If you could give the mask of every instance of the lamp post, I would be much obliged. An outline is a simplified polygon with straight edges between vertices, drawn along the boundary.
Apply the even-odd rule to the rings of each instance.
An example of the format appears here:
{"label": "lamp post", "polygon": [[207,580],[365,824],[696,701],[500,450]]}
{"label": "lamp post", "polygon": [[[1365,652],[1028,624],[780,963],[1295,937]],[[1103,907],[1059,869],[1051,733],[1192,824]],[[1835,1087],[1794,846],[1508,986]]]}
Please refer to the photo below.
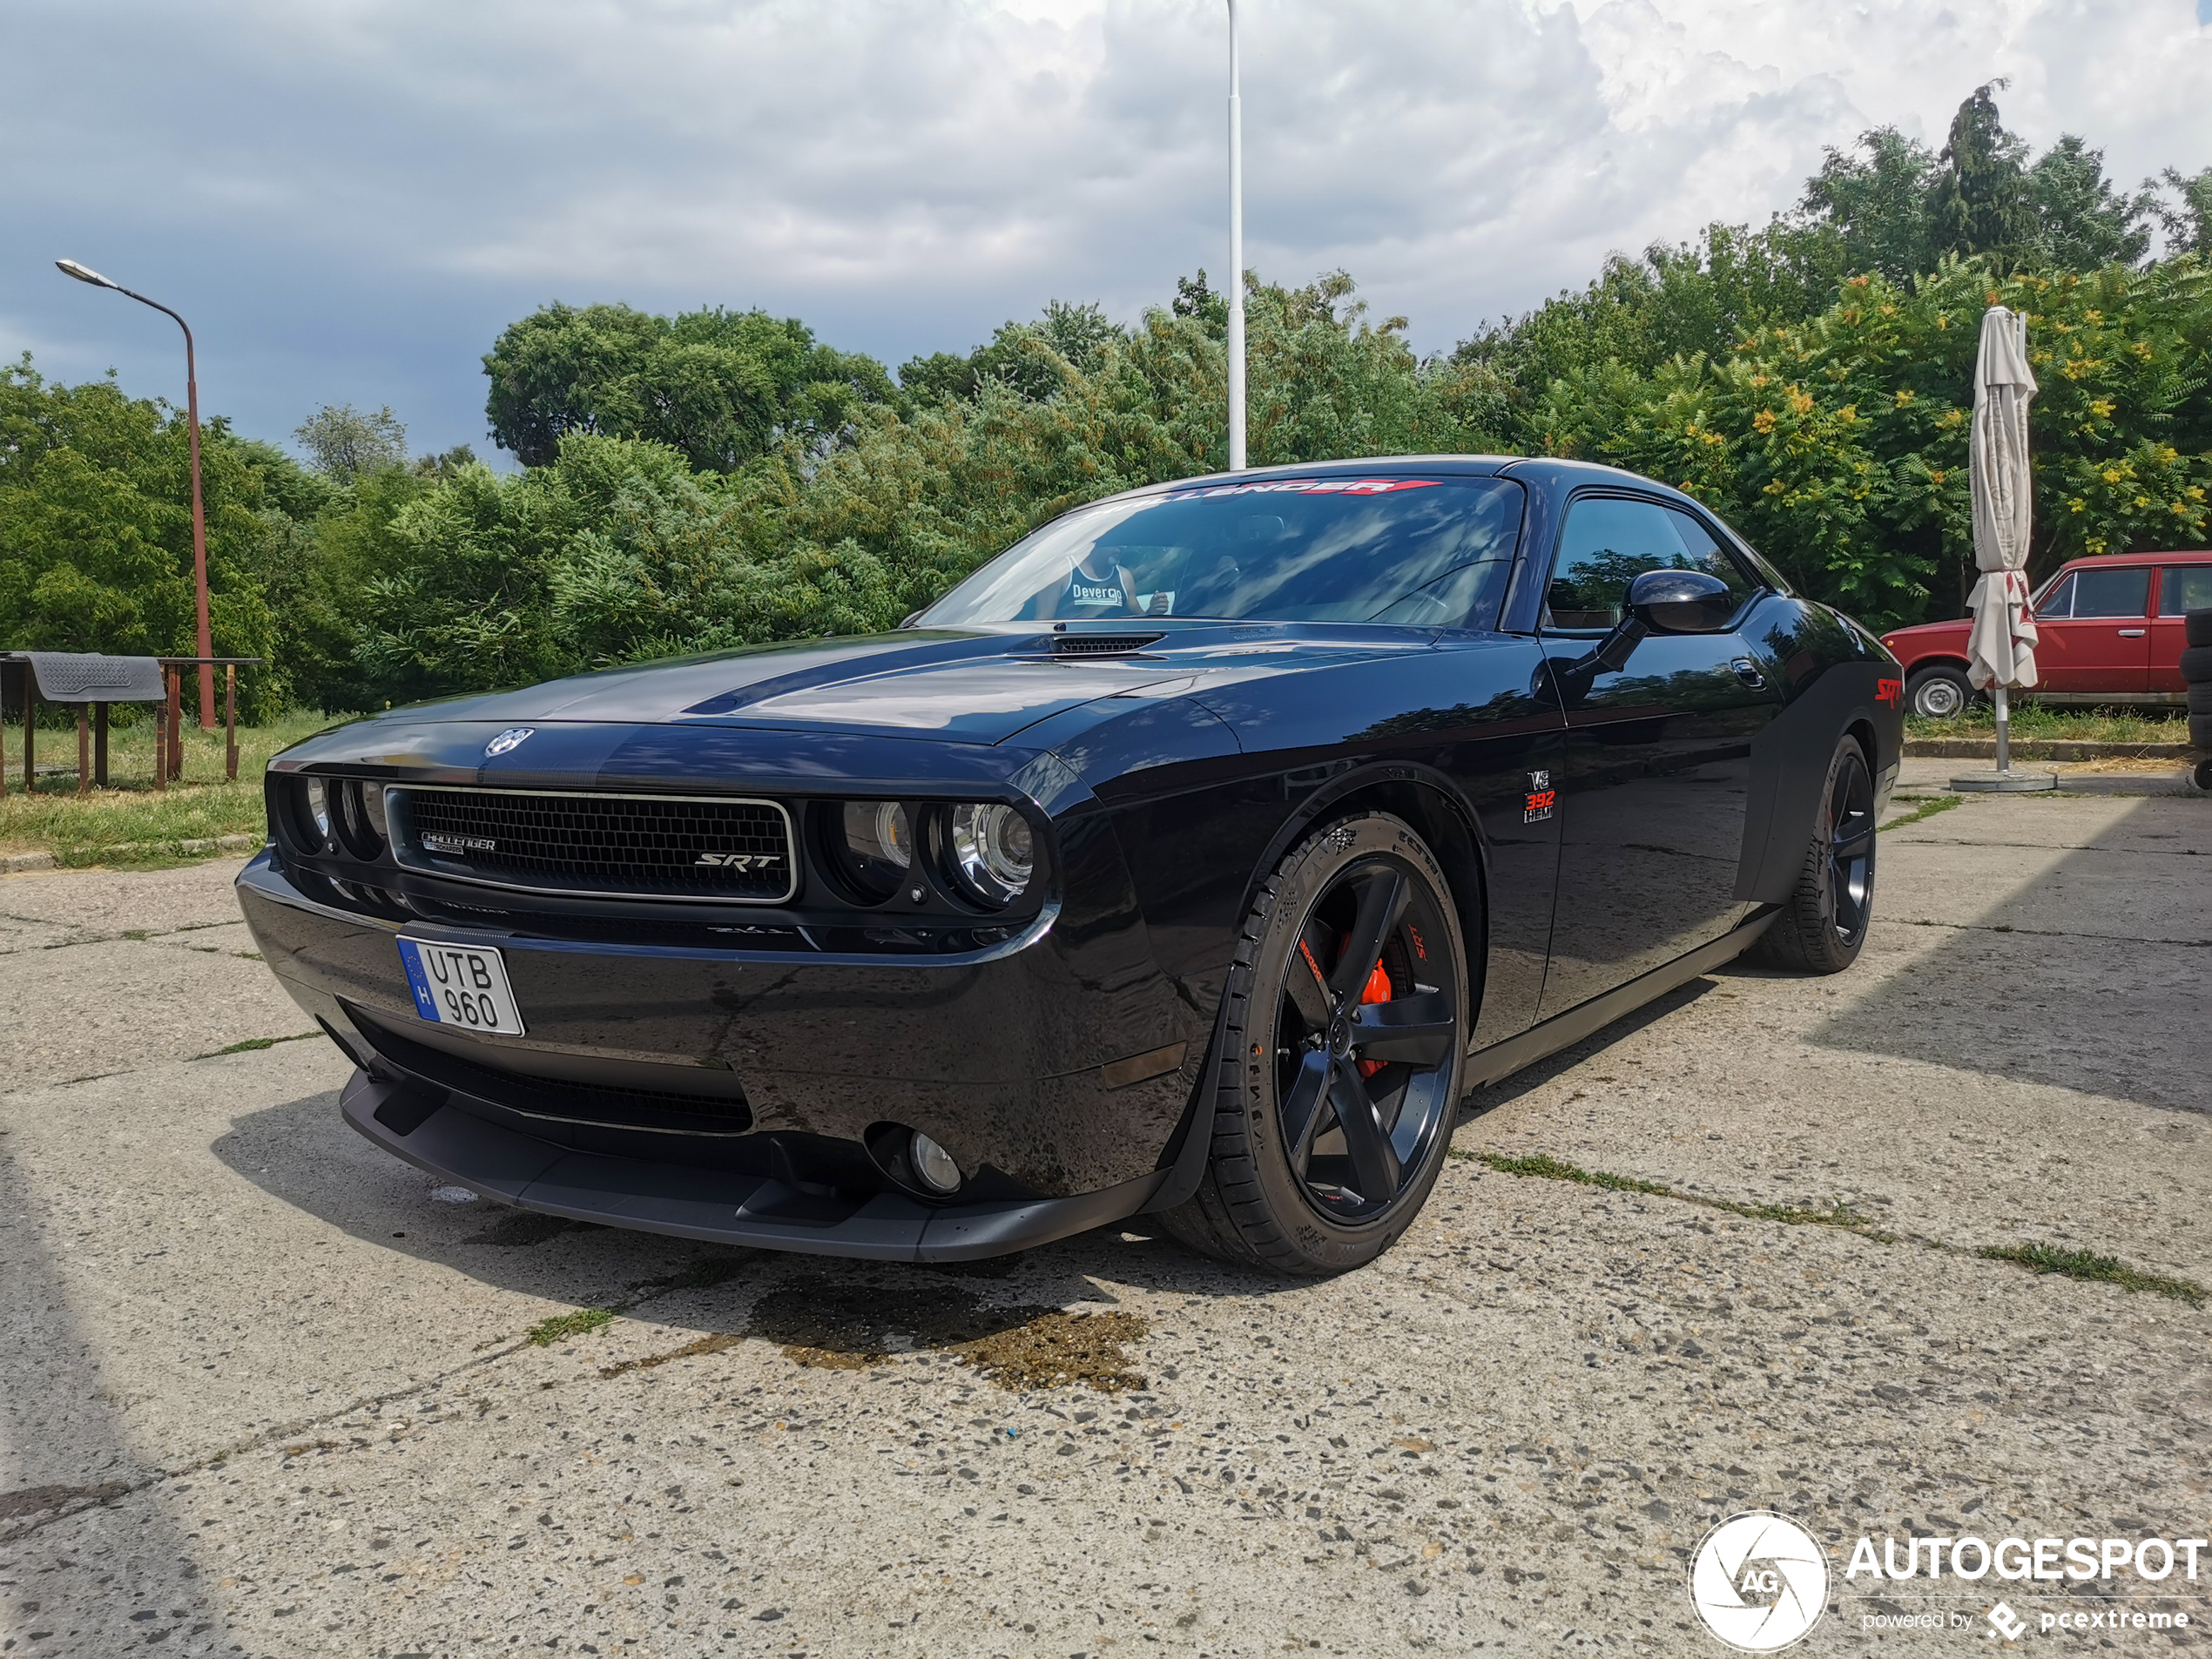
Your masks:
{"label": "lamp post", "polygon": [[[57,260],[57,267],[72,279],[93,286],[111,289],[160,312],[177,322],[184,333],[187,362],[188,435],[197,625],[197,654],[204,659],[213,656],[211,625],[193,339],[188,324],[172,309],[124,287],[72,260]],[[212,730],[217,724],[214,711],[214,679],[212,664],[204,662],[199,666],[199,714],[202,729]]]}
{"label": "lamp post", "polygon": [[1246,469],[1244,304],[1243,285],[1243,194],[1238,49],[1235,0],[1227,0],[1230,51],[1228,131],[1230,231],[1230,283],[1227,323],[1228,388],[1228,469],[1234,473]]}

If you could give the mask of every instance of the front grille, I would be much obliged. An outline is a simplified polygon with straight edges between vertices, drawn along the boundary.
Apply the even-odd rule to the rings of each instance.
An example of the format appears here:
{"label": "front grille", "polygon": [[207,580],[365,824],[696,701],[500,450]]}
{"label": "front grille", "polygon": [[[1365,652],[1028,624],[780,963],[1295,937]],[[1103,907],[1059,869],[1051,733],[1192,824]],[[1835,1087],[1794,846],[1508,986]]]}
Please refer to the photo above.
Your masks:
{"label": "front grille", "polygon": [[391,790],[395,846],[402,863],[424,872],[526,891],[577,894],[772,903],[791,898],[797,886],[789,816],[779,804],[758,800],[409,786]]}
{"label": "front grille", "polygon": [[348,1005],[348,1017],[388,1062],[424,1082],[531,1116],[576,1123],[671,1133],[741,1136],[752,1130],[752,1115],[741,1089],[730,1096],[695,1095],[674,1091],[588,1084],[489,1067],[408,1039]]}

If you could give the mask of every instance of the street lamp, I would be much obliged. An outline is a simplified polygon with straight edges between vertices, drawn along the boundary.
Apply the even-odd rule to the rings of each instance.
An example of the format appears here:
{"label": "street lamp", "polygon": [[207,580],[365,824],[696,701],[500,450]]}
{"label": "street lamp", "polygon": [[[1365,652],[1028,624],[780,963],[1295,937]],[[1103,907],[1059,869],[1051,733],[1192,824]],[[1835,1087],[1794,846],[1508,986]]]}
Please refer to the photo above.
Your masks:
{"label": "street lamp", "polygon": [[[205,525],[201,479],[200,450],[193,341],[189,327],[179,314],[157,301],[126,288],[75,260],[57,260],[57,269],[79,282],[114,290],[168,315],[184,332],[187,361],[188,430],[197,623],[198,655],[205,659],[212,656]],[[203,661],[199,666],[199,718],[203,730],[215,727],[213,665]]]}
{"label": "street lamp", "polygon": [[1227,327],[1228,386],[1228,469],[1233,472],[1246,469],[1244,304],[1243,287],[1243,203],[1238,51],[1235,0],[1227,0],[1230,49],[1230,87],[1228,101],[1228,145],[1230,179],[1230,283]]}

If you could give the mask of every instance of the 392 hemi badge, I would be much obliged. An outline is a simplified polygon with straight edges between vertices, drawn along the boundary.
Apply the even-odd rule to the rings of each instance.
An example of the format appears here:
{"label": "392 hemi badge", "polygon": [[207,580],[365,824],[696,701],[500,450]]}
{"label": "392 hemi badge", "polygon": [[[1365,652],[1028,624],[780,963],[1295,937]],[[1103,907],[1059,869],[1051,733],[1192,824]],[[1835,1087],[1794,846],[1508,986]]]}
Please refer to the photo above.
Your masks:
{"label": "392 hemi badge", "polygon": [[1548,770],[1534,770],[1528,773],[1529,786],[1525,795],[1524,822],[1532,823],[1548,819],[1553,814],[1556,800],[1556,791],[1552,785]]}

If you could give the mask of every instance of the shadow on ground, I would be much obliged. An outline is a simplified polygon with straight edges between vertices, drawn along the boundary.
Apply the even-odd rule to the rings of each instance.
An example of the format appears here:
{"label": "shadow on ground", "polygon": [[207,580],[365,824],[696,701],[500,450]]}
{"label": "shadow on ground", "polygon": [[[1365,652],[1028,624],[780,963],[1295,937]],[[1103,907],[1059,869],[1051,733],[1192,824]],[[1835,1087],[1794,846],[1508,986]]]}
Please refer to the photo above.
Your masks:
{"label": "shadow on ground", "polygon": [[[1892,904],[1868,954],[1910,953],[1910,959],[1806,1035],[1819,1047],[1909,1060],[2187,1112],[2212,1110],[2202,1080],[2204,985],[2212,969],[2212,860],[2188,850],[2181,835],[2155,826],[2185,813],[2193,835],[2202,808],[2148,799],[2053,862],[2042,846],[1964,842],[1946,851],[1960,888],[2003,881],[2007,860],[2021,866],[2021,879],[1963,923],[1916,918]],[[2171,854],[2151,850],[2171,840]]]}

